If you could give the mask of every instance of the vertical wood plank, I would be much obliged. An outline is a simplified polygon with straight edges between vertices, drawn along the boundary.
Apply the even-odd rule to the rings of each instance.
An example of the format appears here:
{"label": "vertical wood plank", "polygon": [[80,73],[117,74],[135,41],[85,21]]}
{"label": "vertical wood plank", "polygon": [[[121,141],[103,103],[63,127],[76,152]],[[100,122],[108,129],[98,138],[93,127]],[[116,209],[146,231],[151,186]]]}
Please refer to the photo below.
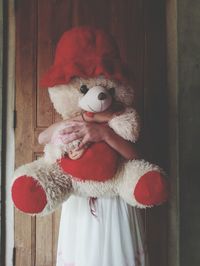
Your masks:
{"label": "vertical wood plank", "polygon": [[80,0],[74,0],[73,3],[73,15],[72,20],[73,26],[87,25],[96,27],[100,27],[104,29],[109,31],[111,18],[110,13],[110,6],[111,0],[107,1],[103,0],[104,1],[99,1],[95,0],[95,1],[91,0],[87,0],[87,4],[84,2]]}
{"label": "vertical wood plank", "polygon": [[[35,111],[35,132],[38,132],[40,128],[44,129],[54,122],[53,119],[53,108],[49,98],[47,88],[40,88],[39,82],[40,78],[53,62],[53,34],[52,25],[55,12],[54,7],[54,0],[50,0],[47,5],[47,1],[38,1],[37,12],[34,16],[37,16],[37,21],[38,25],[37,34],[38,34],[36,52],[37,50],[37,88],[36,103],[34,107]],[[53,266],[52,262],[53,254],[53,240],[52,238],[54,233],[53,230],[53,219],[52,214],[41,218],[37,217],[36,220],[36,253],[35,264],[38,266]],[[35,145],[35,152],[37,155],[38,149],[38,145]],[[37,143],[37,138],[35,142]]]}
{"label": "vertical wood plank", "polygon": [[53,214],[53,220],[52,224],[53,228],[53,233],[52,237],[53,241],[53,256],[52,254],[53,260],[53,266],[56,265],[57,251],[58,236],[59,232],[59,228],[61,212],[61,209],[56,210]]}
{"label": "vertical wood plank", "polygon": [[[53,54],[55,54],[55,50],[56,46],[64,31],[66,31],[72,27],[73,4],[73,0],[61,0],[59,1],[54,1],[54,7],[53,5],[54,13],[54,22],[55,23],[51,24],[52,29],[52,33],[53,47],[52,45]],[[61,116],[54,110],[53,113],[53,118],[56,122],[61,120]]]}
{"label": "vertical wood plank", "polygon": [[179,171],[178,175],[179,191],[179,210],[180,262],[180,266],[193,265],[200,265],[200,254],[199,249],[200,245],[199,241],[200,229],[200,213],[199,209],[200,195],[199,191],[200,183],[199,175],[200,171],[199,155],[200,145],[199,137],[200,135],[200,121],[199,117],[200,111],[200,26],[200,1],[195,1],[191,2],[187,0],[182,1],[178,0],[177,3],[177,25],[178,37],[177,41],[178,49],[178,110],[179,114],[178,135],[179,144],[178,149],[179,156],[178,165]]}
{"label": "vertical wood plank", "polygon": [[[166,102],[167,97],[165,83],[166,80],[165,75],[166,70],[165,67],[165,1],[154,0],[150,2],[146,0],[145,5],[144,13],[145,47],[145,55],[144,84],[144,119],[143,142],[146,158],[149,160],[159,164],[167,171],[168,165],[167,166],[168,147],[168,126],[167,111],[168,107]],[[167,222],[167,206],[161,206],[146,211],[146,226],[148,246],[150,257],[150,265],[158,265],[167,266]]]}
{"label": "vertical wood plank", "polygon": [[52,215],[47,215],[49,216],[41,217],[36,219],[36,256],[35,265],[40,266],[54,266],[52,262],[53,254],[53,243],[52,234],[53,236],[54,232],[52,232],[53,227],[52,226]]}
{"label": "vertical wood plank", "polygon": [[177,51],[178,44],[177,40],[178,36],[177,29],[177,4],[176,0],[170,0],[166,2],[166,53],[167,63],[166,61],[167,69],[167,87],[169,103],[169,165],[170,187],[170,199],[169,203],[168,226],[168,265],[173,266],[180,265],[180,245],[179,240],[180,236],[179,229],[180,216],[179,209],[179,182],[178,178],[179,174],[178,163],[179,159],[178,148],[179,139],[178,138],[178,126],[179,122],[177,118],[178,118],[178,56],[178,49]]}
{"label": "vertical wood plank", "polygon": [[73,7],[74,1],[72,0],[60,0],[58,1],[54,1],[54,23],[50,26],[52,26],[53,38],[53,42],[54,54],[55,52],[55,48],[57,43],[61,36],[63,32],[69,30],[72,26]]}
{"label": "vertical wood plank", "polygon": [[[16,166],[32,161],[33,135],[33,98],[35,87],[36,59],[35,49],[36,27],[36,21],[35,17],[36,7],[36,1],[32,1],[30,2],[23,0],[18,2],[16,8],[16,75],[16,106],[18,117],[18,122],[16,130]],[[35,219],[29,216],[24,215],[16,210],[15,213],[15,237],[16,259],[16,265],[25,265],[30,266],[34,265],[35,255]]]}
{"label": "vertical wood plank", "polygon": [[144,60],[144,13],[144,5],[142,0],[138,1],[139,0],[126,0],[125,2],[118,0],[120,1],[111,1],[111,12],[110,17],[112,18],[110,21],[111,27],[111,31],[118,43],[120,50],[122,58],[128,65],[132,73],[133,82],[133,86],[135,91],[135,107],[139,112],[142,116],[143,106],[143,84],[144,76],[143,78]]}
{"label": "vertical wood plank", "polygon": [[36,126],[37,128],[41,127],[44,128],[49,126],[53,121],[53,109],[52,105],[48,96],[48,90],[45,88],[40,88],[39,84],[40,78],[53,62],[53,45],[52,26],[52,22],[53,24],[52,18],[54,18],[54,11],[53,0],[49,0],[47,5],[47,1],[38,1],[38,8],[36,13],[38,26],[37,32],[38,36],[37,43],[37,71],[38,75],[37,86],[37,90],[36,113]]}

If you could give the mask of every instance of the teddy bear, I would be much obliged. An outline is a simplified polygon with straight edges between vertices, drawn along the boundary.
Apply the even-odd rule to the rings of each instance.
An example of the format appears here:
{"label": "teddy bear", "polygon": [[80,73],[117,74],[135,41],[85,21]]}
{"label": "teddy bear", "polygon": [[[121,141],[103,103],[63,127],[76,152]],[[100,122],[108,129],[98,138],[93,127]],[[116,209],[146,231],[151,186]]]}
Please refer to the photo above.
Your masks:
{"label": "teddy bear", "polygon": [[[105,142],[93,143],[77,152],[80,140],[65,146],[59,135],[60,128],[54,135],[51,142],[44,147],[44,157],[22,166],[15,171],[12,187],[12,198],[15,205],[19,210],[32,215],[44,215],[53,211],[73,194],[84,197],[107,197],[120,196],[130,205],[142,208],[158,205],[166,201],[168,196],[168,188],[164,171],[158,166],[142,159],[125,160]],[[78,116],[87,121],[106,122],[113,131],[126,140],[134,143],[138,140],[140,128],[138,114],[133,107],[134,97],[134,90],[129,81],[129,73],[126,66],[122,61],[115,41],[111,35],[100,29],[84,26],[70,29],[64,33],[58,43],[55,54],[54,65],[46,72],[41,81],[41,87],[48,88],[49,95],[55,109],[61,115],[64,120],[74,119]],[[118,111],[112,111],[112,117],[106,121],[101,121],[101,113],[107,112],[114,102],[124,107]]]}
{"label": "teddy bear", "polygon": [[[79,150],[79,145],[82,140],[78,138],[73,141],[66,144],[63,140],[63,135],[59,133],[65,130],[69,123],[66,120],[66,123],[59,125],[51,137],[51,142],[45,146],[45,151],[44,158],[46,162],[53,163],[59,160],[59,163],[64,171],[81,180],[95,180],[104,181],[113,177],[117,171],[119,160],[119,155],[115,150],[110,148],[106,143],[93,144],[92,149],[90,143],[90,150],[87,152],[88,144]],[[115,88],[111,88],[107,89],[101,86],[94,86],[90,89],[85,85],[80,85],[80,91],[83,95],[79,100],[78,104],[81,109],[81,115],[74,118],[74,121],[84,120],[85,122],[106,123],[115,131],[117,131],[115,124],[117,120],[116,117],[123,114],[119,119],[126,118],[123,123],[124,127],[128,133],[124,138],[135,142],[138,137],[140,126],[139,128],[138,116],[135,110],[129,108],[125,111],[122,104],[113,100]],[[83,157],[85,158],[80,159],[83,156],[84,152],[88,153]],[[71,161],[76,160],[79,159],[79,163]],[[98,154],[102,157],[100,158],[96,155]]]}

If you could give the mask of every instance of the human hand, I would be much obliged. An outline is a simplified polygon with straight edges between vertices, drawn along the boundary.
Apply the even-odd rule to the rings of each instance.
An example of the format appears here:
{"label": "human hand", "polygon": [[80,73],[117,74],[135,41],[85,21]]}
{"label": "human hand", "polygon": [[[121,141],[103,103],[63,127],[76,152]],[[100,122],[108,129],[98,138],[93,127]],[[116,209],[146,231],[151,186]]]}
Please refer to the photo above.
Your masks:
{"label": "human hand", "polygon": [[67,123],[64,121],[60,123],[59,124],[59,125],[54,128],[51,138],[51,141],[49,141],[53,144],[58,145],[63,145],[64,143],[64,139],[62,138],[67,137],[64,134],[63,130],[67,127]]}
{"label": "human hand", "polygon": [[84,148],[80,149],[79,146],[80,142],[81,144],[81,139],[74,139],[73,141],[69,141],[68,139],[70,134],[65,133],[70,126],[67,121],[67,123],[63,122],[59,124],[60,125],[56,127],[53,134],[51,138],[51,143],[62,148],[62,151],[67,153],[70,159],[75,160],[81,157],[84,152],[85,149]]}
{"label": "human hand", "polygon": [[67,144],[77,139],[82,139],[78,149],[80,149],[87,144],[94,142],[104,141],[111,130],[106,124],[90,123],[85,122],[81,121],[72,121],[67,124],[67,126],[59,133],[62,134],[62,139],[63,143]]}

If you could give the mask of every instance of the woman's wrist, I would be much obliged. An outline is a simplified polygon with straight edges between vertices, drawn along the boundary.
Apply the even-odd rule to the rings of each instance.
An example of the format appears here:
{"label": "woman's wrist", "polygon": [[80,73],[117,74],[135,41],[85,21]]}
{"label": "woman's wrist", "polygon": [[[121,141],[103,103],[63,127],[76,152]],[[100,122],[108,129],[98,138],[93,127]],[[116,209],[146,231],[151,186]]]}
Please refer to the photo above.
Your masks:
{"label": "woman's wrist", "polygon": [[102,140],[106,142],[107,143],[108,143],[113,139],[113,135],[115,134],[113,130],[107,125],[104,126],[104,127]]}

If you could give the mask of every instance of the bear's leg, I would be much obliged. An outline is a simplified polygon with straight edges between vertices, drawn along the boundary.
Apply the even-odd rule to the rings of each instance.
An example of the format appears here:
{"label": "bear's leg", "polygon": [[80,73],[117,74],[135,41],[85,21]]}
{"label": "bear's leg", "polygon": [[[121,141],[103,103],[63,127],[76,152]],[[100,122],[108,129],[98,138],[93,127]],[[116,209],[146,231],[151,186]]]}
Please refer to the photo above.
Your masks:
{"label": "bear's leg", "polygon": [[143,160],[134,160],[126,163],[122,172],[122,178],[121,175],[119,179],[120,181],[119,188],[118,192],[123,199],[133,206],[141,207],[142,208],[149,207],[160,204],[166,201],[168,197],[168,188],[166,180],[165,175],[161,169],[157,166],[147,162]]}
{"label": "bear's leg", "polygon": [[149,206],[156,205],[158,205],[162,203],[167,200],[168,195],[167,184],[165,178],[161,172],[160,171],[152,170],[153,171],[149,171],[142,176],[141,176],[134,189],[134,195],[136,200],[141,204]]}
{"label": "bear's leg", "polygon": [[23,175],[16,178],[12,186],[12,198],[14,203],[17,208],[26,213],[34,214],[35,213],[40,213],[44,209],[47,204],[47,200],[45,191],[44,190],[39,184],[37,180],[30,176],[24,175]]}
{"label": "bear's leg", "polygon": [[15,176],[14,181],[12,185],[12,198],[14,203],[17,208],[23,212],[31,214],[38,214],[42,215],[52,211],[60,204],[70,196],[72,188],[71,178],[62,172],[59,168],[57,164],[49,164],[45,162],[43,158],[20,167],[15,171]]}

